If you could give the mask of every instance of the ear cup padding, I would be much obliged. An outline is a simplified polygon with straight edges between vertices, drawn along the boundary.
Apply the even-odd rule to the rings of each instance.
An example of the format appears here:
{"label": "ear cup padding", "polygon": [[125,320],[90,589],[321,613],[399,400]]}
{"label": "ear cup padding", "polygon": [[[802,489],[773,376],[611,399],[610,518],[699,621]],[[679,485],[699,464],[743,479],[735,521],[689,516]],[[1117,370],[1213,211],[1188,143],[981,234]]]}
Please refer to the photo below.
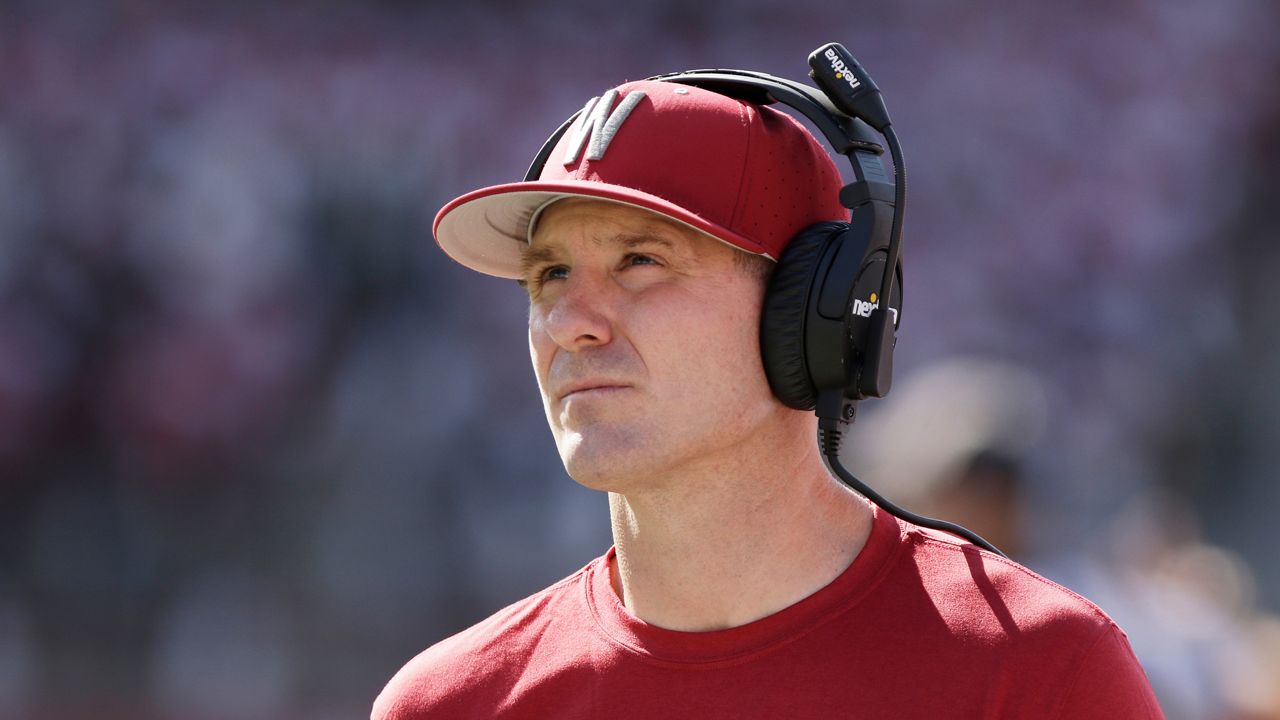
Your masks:
{"label": "ear cup padding", "polygon": [[793,409],[810,410],[816,406],[816,391],[809,371],[805,350],[805,321],[819,266],[831,241],[849,228],[848,223],[824,222],[806,228],[787,245],[773,273],[762,307],[760,337],[763,366],[771,388],[780,401]]}

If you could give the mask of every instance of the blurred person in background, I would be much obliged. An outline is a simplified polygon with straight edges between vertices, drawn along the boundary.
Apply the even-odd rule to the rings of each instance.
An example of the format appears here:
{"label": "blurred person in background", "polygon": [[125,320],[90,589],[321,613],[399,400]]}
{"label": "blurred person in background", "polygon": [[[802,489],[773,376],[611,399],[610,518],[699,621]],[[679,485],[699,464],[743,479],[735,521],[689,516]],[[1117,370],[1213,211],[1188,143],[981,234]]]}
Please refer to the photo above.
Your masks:
{"label": "blurred person in background", "polygon": [[864,430],[845,448],[852,464],[880,481],[881,490],[921,514],[947,517],[991,540],[1016,560],[1100,603],[1125,629],[1169,718],[1180,720],[1228,720],[1276,717],[1280,670],[1275,619],[1252,606],[1252,579],[1237,557],[1202,541],[1191,507],[1168,494],[1142,492],[1112,519],[1102,547],[1086,544],[1071,550],[1049,542],[1027,543],[1031,523],[1053,511],[1032,472],[1049,424],[1047,390],[1042,379],[1028,370],[997,359],[975,356],[940,360],[920,368],[903,379],[893,395],[863,416]]}

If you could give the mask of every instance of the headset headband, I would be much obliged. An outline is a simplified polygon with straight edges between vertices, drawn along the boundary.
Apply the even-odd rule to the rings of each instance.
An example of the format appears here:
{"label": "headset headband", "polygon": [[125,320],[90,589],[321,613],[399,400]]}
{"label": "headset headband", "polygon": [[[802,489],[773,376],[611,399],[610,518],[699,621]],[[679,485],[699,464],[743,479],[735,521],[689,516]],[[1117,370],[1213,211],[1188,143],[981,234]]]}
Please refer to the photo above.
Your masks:
{"label": "headset headband", "polygon": [[[883,147],[874,140],[873,130],[864,122],[840,112],[828,97],[811,87],[787,79],[758,72],[728,69],[702,69],[652,76],[648,80],[678,83],[697,87],[729,97],[758,105],[784,104],[805,116],[822,134],[834,150],[848,158],[858,179],[862,179],[866,167],[856,159],[854,153],[865,152],[878,156],[884,153]],[[534,181],[538,179],[549,155],[580,114],[580,110],[572,115],[550,136],[533,160],[524,177],[524,181]]]}

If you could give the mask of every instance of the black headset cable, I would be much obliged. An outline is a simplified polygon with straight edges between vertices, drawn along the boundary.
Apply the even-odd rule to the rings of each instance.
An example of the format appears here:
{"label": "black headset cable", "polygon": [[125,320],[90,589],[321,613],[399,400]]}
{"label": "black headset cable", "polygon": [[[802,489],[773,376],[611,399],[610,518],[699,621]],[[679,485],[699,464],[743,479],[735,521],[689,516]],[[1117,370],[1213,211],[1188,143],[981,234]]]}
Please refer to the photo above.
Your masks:
{"label": "black headset cable", "polygon": [[830,471],[848,486],[894,516],[917,525],[954,534],[984,549],[1003,557],[1008,557],[1002,551],[976,533],[960,525],[946,521],[919,515],[896,506],[857,478],[844,467],[839,457],[839,448],[843,433],[839,427],[841,421],[835,420],[820,419],[818,438],[824,459]]}

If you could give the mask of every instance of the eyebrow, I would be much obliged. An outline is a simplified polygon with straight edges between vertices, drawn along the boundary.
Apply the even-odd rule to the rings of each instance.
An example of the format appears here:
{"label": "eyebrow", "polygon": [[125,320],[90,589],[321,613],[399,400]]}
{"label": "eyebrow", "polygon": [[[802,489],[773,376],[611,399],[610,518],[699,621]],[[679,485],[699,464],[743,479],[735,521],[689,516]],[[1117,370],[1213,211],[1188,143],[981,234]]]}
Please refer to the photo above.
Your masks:
{"label": "eyebrow", "polygon": [[[633,248],[657,245],[669,250],[675,250],[675,244],[668,239],[652,233],[639,232],[620,234],[606,238],[593,238],[593,242],[598,246],[609,244],[617,245],[629,250]],[[529,248],[521,256],[521,270],[522,276],[527,276],[532,269],[536,266],[553,261],[557,255],[557,250],[544,246],[536,248]]]}

